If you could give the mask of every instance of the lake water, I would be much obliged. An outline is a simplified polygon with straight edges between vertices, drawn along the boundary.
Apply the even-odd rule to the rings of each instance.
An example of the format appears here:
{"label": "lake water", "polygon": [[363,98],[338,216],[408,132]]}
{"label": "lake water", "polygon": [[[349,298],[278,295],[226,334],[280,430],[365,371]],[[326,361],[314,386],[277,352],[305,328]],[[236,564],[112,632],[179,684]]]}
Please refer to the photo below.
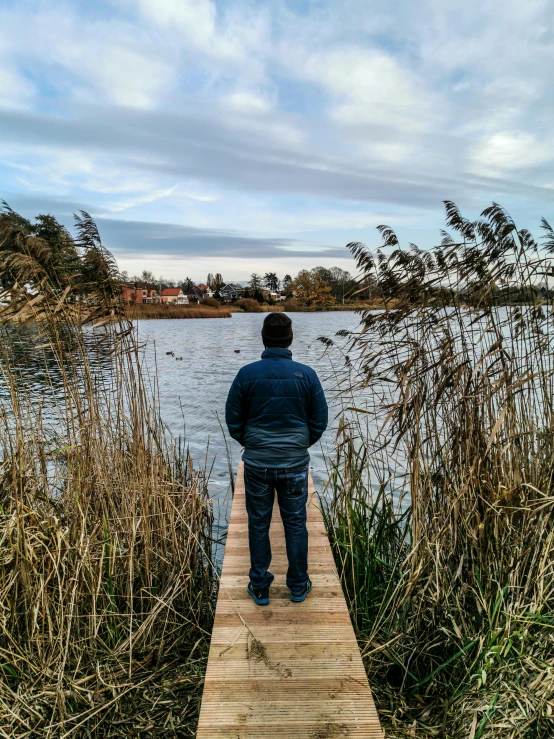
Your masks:
{"label": "lake water", "polygon": [[[184,436],[194,458],[203,465],[208,448],[208,467],[212,467],[210,491],[219,510],[217,516],[224,526],[230,490],[227,449],[230,453],[232,466],[235,471],[240,458],[240,445],[227,436],[227,444],[223,433],[226,397],[232,380],[243,365],[259,359],[262,352],[261,327],[266,314],[233,314],[232,319],[180,320],[142,320],[135,323],[140,343],[144,344],[143,361],[157,378],[162,416],[172,434]],[[334,421],[340,410],[340,403],[337,394],[337,376],[344,368],[343,361],[334,353],[332,358],[318,338],[322,335],[331,338],[341,329],[355,330],[360,320],[355,312],[292,313],[294,341],[291,347],[294,360],[311,365],[319,374],[329,403],[331,423],[321,442],[310,450],[312,473],[316,488],[321,489],[327,477],[324,455],[332,451],[334,436]],[[174,352],[174,357],[166,352]]]}

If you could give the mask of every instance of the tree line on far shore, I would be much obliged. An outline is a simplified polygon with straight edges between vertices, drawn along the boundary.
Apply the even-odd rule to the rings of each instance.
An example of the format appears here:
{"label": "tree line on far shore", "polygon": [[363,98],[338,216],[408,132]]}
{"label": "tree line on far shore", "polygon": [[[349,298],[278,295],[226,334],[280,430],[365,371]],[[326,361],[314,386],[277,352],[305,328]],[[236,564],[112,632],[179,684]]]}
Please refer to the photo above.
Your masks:
{"label": "tree line on far shore", "polygon": [[252,273],[249,280],[238,283],[225,281],[221,273],[208,273],[205,283],[196,283],[188,277],[183,280],[173,280],[162,277],[157,277],[150,271],[144,271],[139,275],[130,276],[124,272],[121,277],[129,284],[135,285],[139,288],[160,290],[171,287],[178,287],[187,295],[194,294],[195,290],[205,292],[206,287],[214,294],[215,298],[222,298],[225,294],[219,291],[230,283],[239,289],[238,299],[250,299],[262,304],[272,304],[282,299],[311,307],[344,304],[365,299],[372,299],[375,295],[375,280],[370,280],[368,284],[361,283],[347,271],[335,266],[330,268],[317,266],[309,270],[301,270],[294,278],[288,273],[281,278],[274,272],[268,272],[263,275]]}
{"label": "tree line on far shore", "polygon": [[51,214],[40,214],[32,221],[13,210],[4,200],[0,203],[0,293],[14,297],[18,292],[39,291],[47,285],[55,291],[67,291],[68,299],[86,298],[92,294],[112,300],[119,296],[121,284],[156,290],[178,286],[186,294],[199,299],[209,290],[217,299],[224,296],[219,292],[229,283],[239,288],[237,298],[254,300],[259,303],[272,304],[285,297],[292,308],[295,304],[312,307],[347,303],[362,297],[371,298],[371,285],[360,293],[360,284],[349,272],[337,267],[318,266],[310,270],[302,270],[294,278],[288,273],[281,278],[274,272],[267,272],[263,275],[253,273],[246,284],[225,281],[221,273],[208,273],[205,283],[196,284],[192,279],[176,280],[155,276],[150,270],[131,276],[119,270],[113,255],[102,244],[99,232],[93,218],[83,210],[74,216],[75,226],[73,234]]}

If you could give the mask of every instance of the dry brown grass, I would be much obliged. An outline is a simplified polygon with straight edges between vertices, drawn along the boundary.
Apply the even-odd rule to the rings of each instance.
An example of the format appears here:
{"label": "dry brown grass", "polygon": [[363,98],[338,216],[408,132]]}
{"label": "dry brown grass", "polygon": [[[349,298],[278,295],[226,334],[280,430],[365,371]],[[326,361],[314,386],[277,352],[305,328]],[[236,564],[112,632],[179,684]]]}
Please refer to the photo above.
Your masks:
{"label": "dry brown grass", "polygon": [[233,303],[234,309],[238,308],[245,312],[252,313],[257,313],[265,311],[262,306],[257,300],[250,298],[241,298]]}
{"label": "dry brown grass", "polygon": [[231,311],[224,308],[218,309],[206,306],[194,305],[183,306],[173,305],[167,305],[145,304],[139,305],[131,304],[126,309],[126,314],[131,320],[142,319],[188,319],[211,318],[227,318],[231,317]]}
{"label": "dry brown grass", "polygon": [[[273,305],[260,305],[260,310],[254,312],[326,312],[331,311],[335,312],[354,311],[358,312],[370,310],[383,310],[386,304],[381,300],[377,300],[370,302],[359,302],[347,303],[343,305],[339,304],[335,304],[330,306],[312,307],[301,305],[297,300],[289,300]],[[239,301],[228,307],[233,312],[244,312],[243,310],[237,311],[235,308]]]}
{"label": "dry brown grass", "polygon": [[0,320],[0,646],[0,736],[11,739],[145,736],[161,732],[173,736],[194,736],[212,615],[214,579],[210,558],[212,513],[205,470],[195,468],[186,451],[169,437],[160,417],[155,378],[145,377],[132,328],[122,315],[115,261],[102,246],[95,224],[86,213],[78,218],[79,248],[98,266],[90,283],[72,282],[65,287],[50,275],[41,256],[47,247],[8,227],[0,244]]}
{"label": "dry brown grass", "polygon": [[[546,239],[541,249],[527,231],[518,231],[503,210],[494,205],[476,225],[464,220],[452,204],[448,204],[448,224],[456,233],[431,252],[399,249],[392,230],[382,229],[388,256],[374,258],[362,245],[352,245],[360,268],[376,278],[384,297],[396,295],[396,306],[380,314],[365,314],[361,332],[349,338],[346,381],[366,393],[367,406],[349,412],[341,429],[340,444],[330,480],[331,502],[326,514],[338,565],[383,723],[390,738],[429,737],[456,739],[550,739],[554,734],[554,387],[552,300],[540,307],[507,308],[496,305],[495,284],[533,285],[552,272],[553,232],[545,223]],[[473,305],[461,305],[452,298],[462,290],[470,293]]]}
{"label": "dry brown grass", "polygon": [[167,437],[157,409],[156,392],[142,375],[132,334],[113,323],[93,334],[58,316],[52,322],[20,327],[2,327],[0,350],[0,698],[0,735],[14,739],[37,737],[138,737],[162,730],[173,736],[193,736],[211,623],[213,584],[210,556],[211,510],[204,471],[194,469],[190,458]]}

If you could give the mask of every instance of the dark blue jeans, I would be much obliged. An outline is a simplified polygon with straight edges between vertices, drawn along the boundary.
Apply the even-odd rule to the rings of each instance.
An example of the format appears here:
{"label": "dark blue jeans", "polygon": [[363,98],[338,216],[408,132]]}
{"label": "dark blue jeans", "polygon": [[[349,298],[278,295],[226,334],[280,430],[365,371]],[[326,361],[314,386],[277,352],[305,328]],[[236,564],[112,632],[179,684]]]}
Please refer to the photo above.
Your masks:
{"label": "dark blue jeans", "polygon": [[306,523],[307,518],[306,509],[308,493],[308,465],[291,469],[261,469],[245,465],[244,470],[246,505],[249,523],[248,528],[251,566],[250,579],[254,588],[270,587],[274,577],[269,571],[272,556],[269,535],[275,492],[277,492],[277,498],[284,527],[288,565],[286,583],[292,594],[300,594],[308,580],[308,535]]}

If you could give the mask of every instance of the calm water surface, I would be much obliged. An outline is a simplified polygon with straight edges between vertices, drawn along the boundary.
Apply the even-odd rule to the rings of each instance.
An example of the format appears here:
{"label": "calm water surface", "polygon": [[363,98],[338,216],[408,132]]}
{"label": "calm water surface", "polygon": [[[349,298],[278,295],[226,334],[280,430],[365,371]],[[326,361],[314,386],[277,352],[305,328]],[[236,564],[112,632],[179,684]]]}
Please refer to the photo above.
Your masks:
{"label": "calm water surface", "polygon": [[[228,499],[229,483],[228,460],[225,440],[220,424],[224,426],[225,403],[230,384],[241,367],[250,362],[258,360],[263,350],[260,333],[265,314],[233,314],[232,319],[180,320],[145,320],[136,322],[139,341],[144,344],[144,362],[157,377],[162,415],[169,429],[175,436],[184,435],[193,457],[202,463],[208,458],[208,466],[212,467],[209,490],[224,510]],[[295,360],[312,366],[319,373],[330,407],[331,424],[320,443],[310,449],[312,473],[316,487],[320,489],[326,478],[324,455],[332,450],[334,419],[340,408],[337,396],[337,372],[342,369],[342,361],[336,357],[332,360],[317,336],[333,337],[339,329],[355,330],[360,320],[354,312],[327,312],[323,313],[292,313],[294,340],[291,349]],[[240,459],[240,445],[231,438],[226,439],[234,471]],[[174,358],[166,352],[174,352]]]}

